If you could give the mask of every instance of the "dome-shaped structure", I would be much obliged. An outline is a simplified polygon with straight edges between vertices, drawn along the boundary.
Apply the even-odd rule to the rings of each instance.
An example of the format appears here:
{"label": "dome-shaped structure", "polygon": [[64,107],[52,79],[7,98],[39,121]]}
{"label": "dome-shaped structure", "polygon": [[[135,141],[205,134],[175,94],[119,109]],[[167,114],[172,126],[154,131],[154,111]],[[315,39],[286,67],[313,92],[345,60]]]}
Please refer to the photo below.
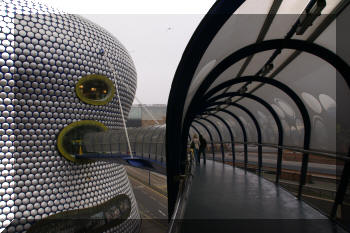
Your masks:
{"label": "dome-shaped structure", "polygon": [[[119,129],[122,125],[121,112],[116,94],[102,104],[91,104],[78,98],[76,91],[76,85],[83,77],[91,75],[104,76],[111,80],[119,91],[124,114],[127,115],[133,100],[136,88],[136,73],[134,65],[127,51],[116,38],[95,24],[76,15],[66,14],[33,2],[5,0],[0,3],[0,37],[1,41],[0,50],[1,54],[0,61],[1,66],[0,107],[1,111],[0,122],[1,151],[0,156],[1,161],[0,192],[1,196],[0,207],[0,230],[6,228],[8,232],[25,232],[37,221],[58,213],[100,206],[121,194],[126,194],[131,204],[131,211],[128,220],[109,230],[109,232],[133,232],[138,226],[139,215],[135,198],[125,171],[121,165],[100,162],[77,164],[67,160],[59,154],[56,144],[58,135],[63,128],[72,123],[84,120],[98,121],[110,129]],[[118,76],[114,76],[110,65],[118,72]],[[96,87],[91,87],[89,91],[95,91]]]}

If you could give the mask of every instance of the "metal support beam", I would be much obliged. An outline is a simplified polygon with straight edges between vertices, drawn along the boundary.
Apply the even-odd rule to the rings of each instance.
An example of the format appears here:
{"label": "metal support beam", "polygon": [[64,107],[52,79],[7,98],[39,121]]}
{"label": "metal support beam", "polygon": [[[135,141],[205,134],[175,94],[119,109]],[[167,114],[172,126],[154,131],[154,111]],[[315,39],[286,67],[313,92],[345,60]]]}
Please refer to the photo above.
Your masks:
{"label": "metal support beam", "polygon": [[221,151],[222,155],[222,160],[223,164],[225,162],[224,158],[225,156],[224,152],[223,141],[221,133],[217,126],[211,121],[209,119],[201,117],[200,119],[204,120],[211,124],[216,130],[219,136],[220,142]]}
{"label": "metal support beam", "polygon": [[[303,149],[308,150],[310,145],[311,129],[311,124],[309,115],[307,110],[303,102],[297,94],[290,88],[285,84],[277,80],[258,76],[245,76],[247,77],[242,77],[226,81],[226,82],[222,83],[209,91],[203,98],[208,99],[216,93],[226,87],[245,82],[259,82],[271,85],[277,88],[282,91],[290,97],[294,102],[298,108],[303,120],[304,128],[304,142]],[[298,198],[302,197],[301,196],[302,190],[303,185],[305,185],[306,181],[307,170],[309,157],[309,153],[303,153],[302,162],[300,181],[299,183]],[[227,96],[230,96],[229,93],[227,93],[220,95],[216,96],[210,99],[208,102],[220,99],[219,97],[228,94]],[[281,164],[277,164],[279,165],[278,170],[280,175],[281,169]],[[277,159],[281,162],[283,157]]]}
{"label": "metal support beam", "polygon": [[277,114],[270,104],[269,104],[261,98],[251,94],[245,93],[232,92],[228,92],[214,97],[214,98],[210,99],[208,103],[205,104],[201,107],[205,110],[206,106],[211,106],[216,105],[218,104],[215,104],[216,97],[218,97],[217,99],[220,99],[224,97],[232,97],[239,96],[248,98],[253,100],[261,104],[270,112],[274,119],[276,123],[278,130],[278,146],[279,144],[277,155],[277,164],[276,179],[276,183],[278,183],[281,172],[282,155],[283,137],[283,129],[282,124]]}
{"label": "metal support beam", "polygon": [[199,136],[200,132],[199,131],[195,126],[191,125],[191,126],[197,133]]}
{"label": "metal support beam", "polygon": [[[331,212],[330,217],[335,220],[338,207],[341,206],[344,200],[344,198],[346,194],[347,187],[350,179],[350,162],[348,161],[344,161],[345,164],[344,165],[340,182],[337,190],[336,195]],[[347,156],[350,156],[350,148],[349,151],[349,155]]]}
{"label": "metal support beam", "polygon": [[[257,120],[253,114],[245,107],[237,103],[232,102],[228,105],[236,107],[242,110],[247,113],[254,123],[255,126],[257,131],[258,150],[258,174],[261,175],[262,165],[262,138],[261,129]],[[215,102],[214,106],[216,105],[226,104],[226,102]],[[216,116],[215,114],[214,116]]]}
{"label": "metal support beam", "polygon": [[[188,108],[194,111],[197,111],[196,105],[200,104],[205,98],[202,97],[210,93],[205,94],[217,77],[231,66],[242,59],[249,56],[257,53],[274,49],[293,49],[307,52],[321,58],[330,64],[340,73],[342,77],[347,83],[348,87],[350,86],[350,80],[349,76],[350,72],[350,68],[348,64],[333,52],[323,47],[313,43],[299,40],[281,39],[265,41],[260,43],[249,45],[236,51],[224,59],[207,75],[205,80],[201,83]],[[300,198],[303,185],[305,184],[307,171],[308,159],[308,153],[304,153],[303,158],[300,182],[298,193],[298,197]],[[310,136],[304,135],[304,148],[306,152],[309,148],[310,140]],[[305,134],[310,134],[311,124],[305,126],[305,118],[303,118],[304,122],[304,130]],[[256,80],[259,82],[268,83],[266,80],[275,80],[264,78],[265,80]],[[189,112],[184,121],[187,121],[187,116],[191,119],[192,115]],[[249,82],[247,79],[242,82]],[[302,106],[296,103],[298,107]],[[226,87],[221,87],[220,90],[224,88]],[[306,120],[310,121],[310,119],[306,119]],[[310,127],[308,130],[307,127]],[[241,78],[237,78],[236,80]],[[301,103],[303,105],[302,100]]]}
{"label": "metal support beam", "polygon": [[234,140],[234,136],[230,127],[225,120],[221,117],[215,114],[207,114],[217,118],[218,119],[225,125],[228,130],[229,134],[230,134],[231,144],[232,158],[233,166],[235,166],[235,151]]}
{"label": "metal support beam", "polygon": [[213,159],[214,161],[215,153],[213,139],[212,134],[211,134],[209,129],[202,123],[197,120],[193,120],[193,122],[195,122],[203,127],[207,132],[210,138],[211,142],[212,150]]}
{"label": "metal support beam", "polygon": [[242,130],[243,135],[244,147],[244,167],[245,171],[247,169],[248,159],[248,146],[247,135],[246,130],[242,121],[241,120],[241,119],[231,112],[227,110],[223,109],[222,112],[229,114],[232,117],[238,122]]}
{"label": "metal support beam", "polygon": [[[191,38],[184,52],[179,65],[176,71],[168,99],[167,116],[166,123],[167,127],[166,132],[166,146],[167,168],[168,206],[168,215],[170,220],[174,211],[176,200],[178,196],[179,186],[179,182],[173,178],[185,171],[185,167],[181,167],[182,162],[186,159],[187,136],[192,120],[182,125],[182,119],[184,112],[184,107],[188,91],[194,74],[201,58],[217,33],[236,10],[243,4],[244,0],[237,0],[235,1],[226,1],[216,2],[203,19]],[[224,14],[219,14],[221,12]]]}

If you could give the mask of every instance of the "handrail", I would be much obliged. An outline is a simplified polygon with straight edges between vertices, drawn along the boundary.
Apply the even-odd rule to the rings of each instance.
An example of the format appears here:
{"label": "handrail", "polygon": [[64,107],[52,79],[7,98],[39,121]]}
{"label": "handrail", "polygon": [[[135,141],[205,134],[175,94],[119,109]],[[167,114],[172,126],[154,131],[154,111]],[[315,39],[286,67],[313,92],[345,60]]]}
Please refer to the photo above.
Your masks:
{"label": "handrail", "polygon": [[186,205],[186,202],[188,198],[190,190],[190,187],[192,182],[193,172],[195,168],[192,162],[192,159],[190,159],[186,166],[185,173],[185,174],[180,181],[178,196],[176,201],[174,210],[170,220],[168,231],[168,233],[176,233],[180,231],[181,225],[177,224],[176,225],[176,220],[182,219]]}
{"label": "handrail", "polygon": [[[307,150],[301,148],[290,146],[278,146],[277,144],[269,143],[262,143],[260,144],[256,142],[249,142],[235,141],[236,144],[245,144],[249,145],[271,147],[285,149],[292,151],[303,153],[306,152],[311,154],[318,155],[335,159],[339,159],[345,161],[350,161],[350,157],[346,154],[340,153],[336,153],[323,151],[315,150],[311,149]],[[222,143],[227,144],[232,143],[229,141],[225,141]],[[219,144],[222,142],[212,142],[215,144]]]}
{"label": "handrail", "polygon": [[[341,173],[341,177],[339,181],[339,185],[337,186],[336,195],[330,213],[322,211],[316,206],[315,208],[317,209],[327,216],[332,220],[336,222],[341,225],[343,224],[337,220],[336,214],[338,209],[343,203],[346,193],[347,187],[350,181],[350,148],[347,156],[340,154],[331,153],[319,151],[299,149],[299,148],[288,146],[279,146],[275,144],[261,143],[262,144],[250,142],[234,142],[240,144],[248,144],[258,146],[257,145],[270,147],[281,148],[293,151],[302,152],[307,152],[312,154],[316,154],[327,157],[336,159],[340,159],[344,161],[344,166]],[[222,160],[214,160],[219,162]],[[232,143],[230,142],[222,142],[225,143]],[[308,203],[313,206],[315,206],[311,203]],[[302,184],[301,186],[299,182],[300,187],[305,184]],[[245,167],[244,170],[248,170]],[[234,164],[233,162],[233,166],[235,166]]]}

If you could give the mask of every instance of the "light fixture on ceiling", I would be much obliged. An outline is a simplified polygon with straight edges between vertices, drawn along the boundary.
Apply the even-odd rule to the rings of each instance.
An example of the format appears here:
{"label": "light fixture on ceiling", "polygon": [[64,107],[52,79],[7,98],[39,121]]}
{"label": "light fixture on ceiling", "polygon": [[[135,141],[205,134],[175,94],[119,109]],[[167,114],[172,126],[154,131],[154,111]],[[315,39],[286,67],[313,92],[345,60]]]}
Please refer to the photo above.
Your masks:
{"label": "light fixture on ceiling", "polygon": [[326,0],[316,0],[311,7],[307,7],[303,12],[299,18],[299,24],[297,27],[296,31],[296,35],[302,35],[313,23],[317,17],[321,15],[322,10],[325,8],[326,4]]}

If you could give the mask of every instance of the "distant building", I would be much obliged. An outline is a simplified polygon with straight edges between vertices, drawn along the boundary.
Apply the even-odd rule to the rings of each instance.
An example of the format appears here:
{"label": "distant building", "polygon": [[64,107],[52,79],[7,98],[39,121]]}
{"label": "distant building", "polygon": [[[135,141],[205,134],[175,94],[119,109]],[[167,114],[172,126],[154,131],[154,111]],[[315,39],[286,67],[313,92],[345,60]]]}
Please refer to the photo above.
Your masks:
{"label": "distant building", "polygon": [[136,105],[132,105],[132,106],[129,113],[127,124],[128,127],[136,127],[147,126],[156,124],[150,115],[144,108],[145,107],[149,110],[154,118],[160,123],[158,124],[165,124],[166,116],[166,110],[167,106],[164,104],[142,105],[138,104]]}

